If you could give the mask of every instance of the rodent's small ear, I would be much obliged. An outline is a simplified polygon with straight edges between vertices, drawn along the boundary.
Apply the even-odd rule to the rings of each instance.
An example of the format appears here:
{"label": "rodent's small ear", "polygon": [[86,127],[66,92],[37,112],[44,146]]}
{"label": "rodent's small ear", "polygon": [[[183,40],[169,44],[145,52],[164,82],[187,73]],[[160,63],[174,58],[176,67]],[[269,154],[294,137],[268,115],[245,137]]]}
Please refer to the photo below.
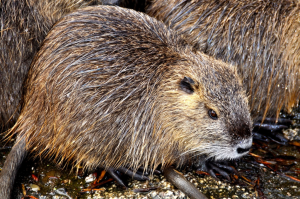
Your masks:
{"label": "rodent's small ear", "polygon": [[194,88],[195,84],[194,80],[189,77],[185,77],[181,80],[180,85],[181,90],[182,90],[189,94],[193,94],[194,92]]}

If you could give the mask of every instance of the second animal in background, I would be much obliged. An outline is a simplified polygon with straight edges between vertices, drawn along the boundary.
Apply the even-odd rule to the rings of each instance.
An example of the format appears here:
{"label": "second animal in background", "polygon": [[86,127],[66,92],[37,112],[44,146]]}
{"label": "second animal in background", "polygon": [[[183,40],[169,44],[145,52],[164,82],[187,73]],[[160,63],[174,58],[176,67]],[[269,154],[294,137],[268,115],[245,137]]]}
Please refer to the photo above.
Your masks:
{"label": "second animal in background", "polygon": [[154,0],[151,5],[147,10],[148,14],[162,21],[168,26],[184,36],[194,46],[194,50],[203,52],[218,59],[236,65],[239,73],[243,80],[243,84],[249,96],[249,102],[253,118],[260,116],[278,117],[282,109],[289,112],[299,103],[300,93],[300,21],[300,7],[294,1],[284,0],[267,0],[263,1],[257,0],[173,0]]}

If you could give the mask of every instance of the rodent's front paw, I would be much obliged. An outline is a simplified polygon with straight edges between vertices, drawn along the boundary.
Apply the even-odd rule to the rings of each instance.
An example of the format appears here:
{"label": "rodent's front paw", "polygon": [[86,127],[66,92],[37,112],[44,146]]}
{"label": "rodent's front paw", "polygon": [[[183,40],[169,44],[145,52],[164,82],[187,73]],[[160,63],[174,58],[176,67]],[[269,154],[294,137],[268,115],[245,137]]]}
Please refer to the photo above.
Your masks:
{"label": "rodent's front paw", "polygon": [[216,178],[216,173],[218,173],[223,177],[229,181],[231,181],[230,173],[231,174],[239,175],[236,169],[228,164],[229,161],[220,161],[206,160],[205,162],[196,166],[197,171],[202,171],[206,172],[212,176],[214,178],[218,180],[217,176]]}

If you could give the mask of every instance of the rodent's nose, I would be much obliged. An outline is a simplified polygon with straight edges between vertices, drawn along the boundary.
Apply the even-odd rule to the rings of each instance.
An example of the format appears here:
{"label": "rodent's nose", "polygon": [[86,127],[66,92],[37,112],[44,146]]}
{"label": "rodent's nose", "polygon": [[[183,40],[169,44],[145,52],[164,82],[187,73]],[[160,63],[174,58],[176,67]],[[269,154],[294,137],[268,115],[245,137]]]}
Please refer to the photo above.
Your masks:
{"label": "rodent's nose", "polygon": [[237,148],[237,152],[238,154],[242,154],[248,152],[249,152],[249,151],[251,147],[243,148],[239,148],[241,147]]}

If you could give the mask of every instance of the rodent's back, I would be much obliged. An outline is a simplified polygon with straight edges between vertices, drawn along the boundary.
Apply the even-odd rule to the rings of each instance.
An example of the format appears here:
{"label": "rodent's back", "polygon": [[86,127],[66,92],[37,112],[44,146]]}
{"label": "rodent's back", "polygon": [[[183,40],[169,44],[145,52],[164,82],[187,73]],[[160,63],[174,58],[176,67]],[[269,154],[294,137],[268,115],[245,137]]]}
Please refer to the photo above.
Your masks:
{"label": "rodent's back", "polygon": [[173,164],[180,166],[192,156],[204,154],[215,159],[230,159],[237,158],[247,153],[252,142],[251,123],[247,99],[235,70],[230,66],[200,53],[196,55],[191,52],[191,47],[162,23],[142,13],[116,7],[98,6],[79,10],[65,17],[53,27],[33,61],[28,76],[22,112],[17,122],[10,132],[25,137],[28,149],[55,159],[60,162],[71,161],[89,168],[93,168],[100,165],[104,168],[126,166],[135,169],[141,166],[155,168],[160,164],[166,165]]}
{"label": "rodent's back", "polygon": [[18,118],[21,106],[21,101],[23,86],[29,67],[34,55],[37,51],[46,35],[54,23],[55,23],[63,16],[81,7],[85,7],[92,4],[101,4],[101,0],[97,0],[93,1],[89,0],[56,0],[58,1],[48,0],[39,1],[33,0],[5,0],[0,2],[0,20],[1,24],[0,45],[0,97],[1,104],[0,107],[0,130],[1,132],[12,126]]}
{"label": "rodent's back", "polygon": [[248,93],[250,108],[254,117],[259,115],[272,116],[278,116],[282,108],[289,112],[299,102],[300,94],[300,70],[299,63],[300,43],[298,40],[298,35],[300,31],[299,16],[299,6],[295,3],[291,1],[278,0],[274,1],[244,1],[228,0],[214,1],[204,0],[188,1],[167,0],[163,1],[154,1],[153,5],[148,9],[148,14],[164,22],[169,26],[180,33],[185,35],[188,40],[194,44],[194,48],[224,61],[237,65],[239,74],[242,76],[244,86]]}

